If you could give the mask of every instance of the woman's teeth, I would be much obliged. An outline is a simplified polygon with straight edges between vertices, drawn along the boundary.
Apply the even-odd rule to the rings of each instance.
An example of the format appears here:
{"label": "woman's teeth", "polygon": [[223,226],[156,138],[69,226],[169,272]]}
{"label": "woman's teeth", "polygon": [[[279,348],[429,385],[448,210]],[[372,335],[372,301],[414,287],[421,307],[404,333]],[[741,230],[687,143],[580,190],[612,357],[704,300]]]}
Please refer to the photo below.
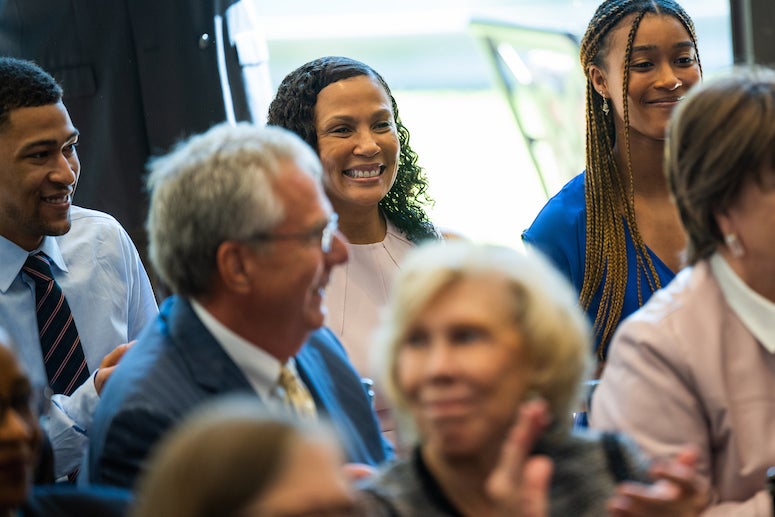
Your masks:
{"label": "woman's teeth", "polygon": [[344,174],[349,177],[358,179],[363,178],[370,178],[378,176],[381,172],[382,168],[377,168],[379,169],[367,170],[350,169],[344,171]]}

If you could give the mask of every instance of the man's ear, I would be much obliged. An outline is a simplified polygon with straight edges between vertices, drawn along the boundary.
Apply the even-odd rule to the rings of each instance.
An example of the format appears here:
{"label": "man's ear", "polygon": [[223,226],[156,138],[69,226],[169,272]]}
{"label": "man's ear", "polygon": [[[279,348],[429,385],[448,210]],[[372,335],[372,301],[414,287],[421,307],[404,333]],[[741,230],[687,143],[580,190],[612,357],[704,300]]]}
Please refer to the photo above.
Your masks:
{"label": "man's ear", "polygon": [[608,99],[610,98],[605,71],[600,67],[596,65],[590,65],[587,72],[591,83],[597,93]]}
{"label": "man's ear", "polygon": [[248,260],[250,251],[246,246],[241,243],[234,241],[225,241],[219,245],[216,254],[216,265],[217,273],[225,287],[230,290],[239,293],[244,294],[250,291],[251,287],[251,265]]}

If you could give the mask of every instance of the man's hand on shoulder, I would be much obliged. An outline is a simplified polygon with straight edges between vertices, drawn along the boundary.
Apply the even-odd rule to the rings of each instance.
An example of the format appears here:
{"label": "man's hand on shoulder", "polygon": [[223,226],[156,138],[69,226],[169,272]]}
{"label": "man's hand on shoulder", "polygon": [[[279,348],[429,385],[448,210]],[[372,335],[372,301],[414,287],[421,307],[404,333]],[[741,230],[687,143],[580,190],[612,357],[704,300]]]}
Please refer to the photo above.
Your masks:
{"label": "man's hand on shoulder", "polygon": [[119,345],[104,357],[100,364],[99,370],[95,376],[94,382],[97,393],[100,395],[105,383],[114,370],[120,360],[129,349],[136,342],[131,340],[131,342]]}

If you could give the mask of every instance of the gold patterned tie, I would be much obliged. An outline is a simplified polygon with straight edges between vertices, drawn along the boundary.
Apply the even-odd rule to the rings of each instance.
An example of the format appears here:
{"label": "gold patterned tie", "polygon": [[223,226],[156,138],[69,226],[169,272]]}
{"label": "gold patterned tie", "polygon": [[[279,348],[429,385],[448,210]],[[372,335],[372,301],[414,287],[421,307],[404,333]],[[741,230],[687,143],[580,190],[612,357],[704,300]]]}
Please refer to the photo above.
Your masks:
{"label": "gold patterned tie", "polygon": [[316,419],[317,413],[314,401],[310,393],[304,385],[288,367],[285,365],[281,367],[278,385],[283,391],[285,404],[298,416],[303,419]]}

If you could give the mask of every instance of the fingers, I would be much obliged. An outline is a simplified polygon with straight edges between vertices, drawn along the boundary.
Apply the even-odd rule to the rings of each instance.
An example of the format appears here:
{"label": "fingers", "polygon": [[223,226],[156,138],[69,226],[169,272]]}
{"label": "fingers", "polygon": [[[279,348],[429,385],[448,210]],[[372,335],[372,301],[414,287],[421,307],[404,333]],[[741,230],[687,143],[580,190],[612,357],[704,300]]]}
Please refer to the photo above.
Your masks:
{"label": "fingers", "polygon": [[347,463],[342,466],[342,471],[344,474],[346,479],[352,482],[358,481],[372,476],[376,473],[376,469],[370,465],[358,463]]}
{"label": "fingers", "polygon": [[532,400],[521,405],[516,423],[510,431],[503,445],[498,463],[488,479],[487,484],[488,494],[498,506],[502,515],[540,517],[548,514],[548,494],[553,465],[549,458],[538,456],[531,457],[530,454],[536,441],[548,426],[550,419],[546,403],[541,400]]}
{"label": "fingers", "polygon": [[699,515],[706,502],[706,496],[696,471],[699,454],[698,450],[692,446],[685,449],[670,460],[655,462],[650,471],[657,480],[653,485],[630,482],[620,483],[615,494],[607,504],[610,515],[618,517],[663,517],[667,515],[679,517],[684,516],[691,517]]}
{"label": "fingers", "polygon": [[100,364],[100,368],[105,368],[115,366],[123,356],[136,341],[137,340],[127,343],[119,345],[106,355],[103,359]]}
{"label": "fingers", "polygon": [[523,517],[541,517],[549,515],[549,498],[548,496],[554,467],[553,462],[547,457],[541,456],[537,456],[528,459],[526,463],[523,475],[523,479],[524,493],[522,513]]}
{"label": "fingers", "polygon": [[678,453],[674,459],[678,463],[685,465],[689,467],[696,468],[699,458],[699,450],[697,446],[691,443]]}
{"label": "fingers", "polygon": [[508,442],[512,442],[520,445],[520,449],[527,455],[532,449],[536,441],[548,426],[550,422],[550,417],[547,403],[541,399],[536,399],[525,402],[520,406],[516,425],[512,429]]}
{"label": "fingers", "polygon": [[696,495],[702,491],[696,471],[699,456],[699,452],[696,447],[692,445],[685,448],[670,460],[657,461],[651,466],[650,471],[651,476],[656,479],[671,483],[678,488],[685,494],[692,495]]}
{"label": "fingers", "polygon": [[98,395],[100,396],[105,384],[115,368],[115,366],[110,367],[101,367],[97,372],[94,378],[94,384]]}
{"label": "fingers", "polygon": [[683,492],[695,494],[698,490],[696,483],[696,478],[694,469],[679,465],[672,464],[661,467],[655,467],[651,469],[651,473],[654,478],[671,483]]}
{"label": "fingers", "polygon": [[105,383],[112,373],[122,357],[134,344],[136,340],[127,343],[119,345],[104,357],[94,378],[94,385],[98,395],[101,393]]}
{"label": "fingers", "polygon": [[688,498],[684,496],[679,488],[668,482],[661,481],[651,485],[629,482],[621,483],[617,488],[616,494],[609,500],[608,505],[609,514],[618,517],[632,517],[636,516],[643,517],[662,517],[666,515],[675,516],[692,515],[686,512],[690,506]]}
{"label": "fingers", "polygon": [[516,424],[512,428],[503,445],[499,461],[490,478],[491,490],[495,490],[498,494],[513,491],[515,484],[521,483],[525,459],[530,453],[536,440],[547,426],[549,421],[548,412],[545,401],[541,400],[532,400],[520,405]]}

